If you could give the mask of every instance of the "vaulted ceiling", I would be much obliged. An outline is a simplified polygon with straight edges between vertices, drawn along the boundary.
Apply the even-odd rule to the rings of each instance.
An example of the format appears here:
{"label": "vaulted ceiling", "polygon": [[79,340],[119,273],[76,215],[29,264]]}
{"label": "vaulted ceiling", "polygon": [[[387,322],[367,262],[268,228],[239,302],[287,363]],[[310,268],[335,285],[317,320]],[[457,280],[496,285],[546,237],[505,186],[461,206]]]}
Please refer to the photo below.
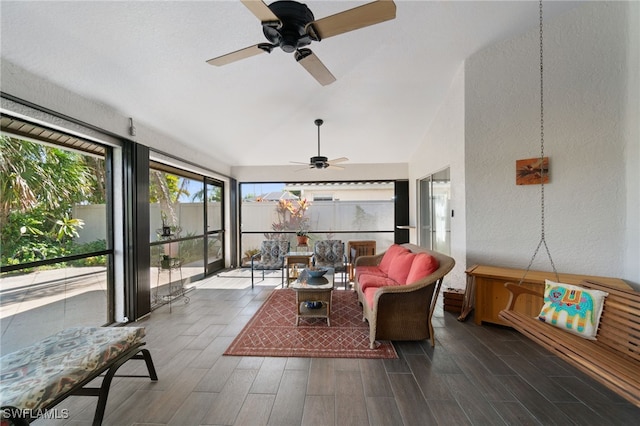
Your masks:
{"label": "vaulted ceiling", "polygon": [[[325,119],[321,130],[322,154],[330,158],[347,156],[351,163],[405,163],[425,135],[454,77],[466,58],[496,42],[538,27],[538,1],[397,1],[396,19],[312,43],[311,48],[338,80],[322,87],[289,54],[278,49],[218,68],[205,63],[210,58],[265,41],[259,21],[240,1],[1,1],[1,58],[94,101],[107,105],[121,113],[231,165],[281,165],[293,160],[304,162],[317,153],[316,117]],[[363,1],[336,1],[310,0],[305,2],[317,19],[367,3]],[[544,8],[546,22],[580,3],[545,1]],[[532,52],[532,67],[537,67],[537,52]]]}

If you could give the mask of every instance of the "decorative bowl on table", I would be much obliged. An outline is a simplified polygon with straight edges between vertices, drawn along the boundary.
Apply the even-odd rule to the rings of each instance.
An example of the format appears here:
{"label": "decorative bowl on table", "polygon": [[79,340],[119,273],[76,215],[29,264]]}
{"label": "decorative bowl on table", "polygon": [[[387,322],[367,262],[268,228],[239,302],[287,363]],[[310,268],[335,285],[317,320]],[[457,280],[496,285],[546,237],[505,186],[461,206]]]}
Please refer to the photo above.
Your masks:
{"label": "decorative bowl on table", "polygon": [[318,267],[311,267],[307,269],[308,272],[310,277],[314,278],[318,278],[323,276],[327,271],[327,269],[326,268]]}

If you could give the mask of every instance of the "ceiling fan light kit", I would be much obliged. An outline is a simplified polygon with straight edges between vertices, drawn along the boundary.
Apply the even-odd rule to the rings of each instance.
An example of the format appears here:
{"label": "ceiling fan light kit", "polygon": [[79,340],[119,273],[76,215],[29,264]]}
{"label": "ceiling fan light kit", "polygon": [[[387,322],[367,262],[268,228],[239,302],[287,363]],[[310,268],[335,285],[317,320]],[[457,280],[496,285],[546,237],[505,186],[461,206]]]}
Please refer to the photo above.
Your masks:
{"label": "ceiling fan light kit", "polygon": [[268,5],[260,0],[241,0],[244,5],[261,21],[263,32],[269,43],[261,43],[214,58],[207,61],[210,65],[221,66],[265,52],[270,53],[274,48],[279,47],[286,53],[295,53],[295,58],[322,86],[330,84],[337,80],[328,69],[310,49],[306,48],[312,41],[319,42],[323,39],[390,20],[395,18],[396,8],[395,3],[391,0],[380,0],[369,3],[317,20],[310,9],[304,4],[291,0],[279,0]]}

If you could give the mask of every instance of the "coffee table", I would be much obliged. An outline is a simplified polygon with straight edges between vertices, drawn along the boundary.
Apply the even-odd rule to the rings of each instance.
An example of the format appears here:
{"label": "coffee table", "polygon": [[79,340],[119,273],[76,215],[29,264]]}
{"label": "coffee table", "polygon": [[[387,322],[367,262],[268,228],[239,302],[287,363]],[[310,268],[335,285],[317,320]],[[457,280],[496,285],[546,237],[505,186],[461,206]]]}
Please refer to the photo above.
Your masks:
{"label": "coffee table", "polygon": [[[323,277],[316,278],[311,277],[306,269],[301,272],[298,278],[291,286],[296,292],[296,301],[297,307],[296,322],[296,326],[299,325],[299,319],[305,317],[322,318],[326,318],[328,327],[330,324],[330,317],[332,293],[334,285],[334,270],[329,267],[327,272]],[[320,307],[310,307],[309,303],[317,303]]]}

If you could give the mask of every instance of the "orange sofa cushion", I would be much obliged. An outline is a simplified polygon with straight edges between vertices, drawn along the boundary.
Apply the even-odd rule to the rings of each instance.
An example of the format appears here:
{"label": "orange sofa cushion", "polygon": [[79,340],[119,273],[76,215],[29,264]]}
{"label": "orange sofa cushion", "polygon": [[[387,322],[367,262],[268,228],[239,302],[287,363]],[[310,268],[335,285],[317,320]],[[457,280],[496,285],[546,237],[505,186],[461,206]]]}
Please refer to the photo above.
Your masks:
{"label": "orange sofa cushion", "polygon": [[356,269],[356,278],[359,283],[361,280],[361,276],[365,275],[369,275],[382,277],[386,277],[386,274],[377,266],[357,266]]}
{"label": "orange sofa cushion", "polygon": [[431,274],[438,269],[439,265],[438,260],[434,257],[427,253],[419,253],[416,254],[407,277],[406,279],[406,283],[409,284],[416,282],[425,277]]}
{"label": "orange sofa cushion", "polygon": [[388,277],[399,284],[407,284],[407,278],[416,255],[408,250],[407,252],[399,252],[392,260],[388,273]]}
{"label": "orange sofa cushion", "polygon": [[378,266],[382,272],[389,276],[389,270],[391,266],[392,261],[398,254],[403,253],[409,253],[411,251],[397,244],[393,244],[385,253],[382,258]]}
{"label": "orange sofa cushion", "polygon": [[387,277],[365,274],[360,276],[358,283],[362,291],[372,287],[375,288],[386,286],[394,286],[400,284]]}
{"label": "orange sofa cushion", "polygon": [[373,303],[375,294],[378,288],[374,287],[370,287],[365,290],[364,291],[363,293],[365,297],[365,301],[367,304],[369,308],[373,308]]}

